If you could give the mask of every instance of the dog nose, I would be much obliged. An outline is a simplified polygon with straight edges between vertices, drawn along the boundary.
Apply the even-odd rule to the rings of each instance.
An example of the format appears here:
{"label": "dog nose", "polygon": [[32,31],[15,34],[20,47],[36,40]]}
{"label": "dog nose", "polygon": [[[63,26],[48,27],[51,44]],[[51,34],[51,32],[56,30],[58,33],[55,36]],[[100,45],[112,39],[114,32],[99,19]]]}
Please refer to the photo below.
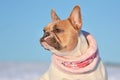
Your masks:
{"label": "dog nose", "polygon": [[45,32],[43,36],[43,38],[50,36],[50,33],[49,32]]}
{"label": "dog nose", "polygon": [[49,36],[50,36],[50,33],[49,32],[45,32],[43,36],[40,40],[40,42],[44,42],[45,40],[44,39]]}
{"label": "dog nose", "polygon": [[50,33],[49,32],[45,32],[43,36],[40,40],[40,42],[43,42],[46,37],[50,36]]}

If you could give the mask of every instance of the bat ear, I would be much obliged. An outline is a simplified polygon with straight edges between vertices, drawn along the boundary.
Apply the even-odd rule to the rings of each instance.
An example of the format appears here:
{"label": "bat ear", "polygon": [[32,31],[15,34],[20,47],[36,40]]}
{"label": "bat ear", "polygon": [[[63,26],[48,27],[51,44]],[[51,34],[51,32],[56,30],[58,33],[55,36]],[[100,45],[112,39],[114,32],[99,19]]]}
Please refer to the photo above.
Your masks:
{"label": "bat ear", "polygon": [[75,6],[72,11],[69,17],[70,22],[74,25],[73,26],[76,30],[80,30],[82,26],[82,19],[81,15],[80,8],[79,6]]}
{"label": "bat ear", "polygon": [[57,15],[55,11],[52,9],[51,11],[51,15],[52,21],[60,20],[60,19]]}

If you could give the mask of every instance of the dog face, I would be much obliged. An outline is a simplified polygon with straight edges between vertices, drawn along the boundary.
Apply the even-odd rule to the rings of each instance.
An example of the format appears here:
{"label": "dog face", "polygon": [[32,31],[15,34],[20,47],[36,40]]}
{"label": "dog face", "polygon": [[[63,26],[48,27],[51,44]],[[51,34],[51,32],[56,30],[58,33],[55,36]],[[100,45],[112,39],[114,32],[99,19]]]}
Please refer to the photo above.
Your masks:
{"label": "dog face", "polygon": [[82,21],[80,12],[80,8],[79,6],[75,6],[72,11],[69,17],[67,18],[69,19],[61,20],[60,19],[57,15],[53,9],[51,12],[52,22],[47,25],[44,29],[44,31],[43,29],[44,33],[43,37],[40,40],[40,42],[44,48],[49,50],[53,52],[54,53],[62,53],[71,51],[76,47],[78,40],[79,33],[82,25]]}

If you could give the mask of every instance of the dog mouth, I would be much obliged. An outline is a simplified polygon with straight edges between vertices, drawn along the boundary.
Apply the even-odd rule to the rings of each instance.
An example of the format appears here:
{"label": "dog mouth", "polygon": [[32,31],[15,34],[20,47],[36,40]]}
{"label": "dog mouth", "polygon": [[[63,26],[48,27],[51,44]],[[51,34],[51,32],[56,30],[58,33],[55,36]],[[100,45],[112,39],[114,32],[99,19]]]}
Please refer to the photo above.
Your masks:
{"label": "dog mouth", "polygon": [[[58,41],[53,37],[49,37],[47,38],[42,38],[41,37],[40,42],[45,49],[49,50],[49,47],[49,46],[54,48],[57,50],[61,50],[62,48],[62,47]],[[46,44],[45,46],[45,44],[43,43],[47,43]],[[48,45],[48,47],[46,46],[46,45]]]}

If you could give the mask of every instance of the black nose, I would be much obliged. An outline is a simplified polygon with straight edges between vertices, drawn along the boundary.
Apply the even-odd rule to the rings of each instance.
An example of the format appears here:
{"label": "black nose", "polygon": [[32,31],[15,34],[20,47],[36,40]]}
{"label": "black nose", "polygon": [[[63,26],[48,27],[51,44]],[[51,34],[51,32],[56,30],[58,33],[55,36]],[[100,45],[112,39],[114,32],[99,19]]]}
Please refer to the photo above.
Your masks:
{"label": "black nose", "polygon": [[47,37],[51,35],[50,34],[49,32],[45,32],[43,36],[40,40],[40,42],[44,42],[45,40],[43,39]]}
{"label": "black nose", "polygon": [[50,33],[49,32],[45,32],[43,36],[43,38],[50,36]]}

